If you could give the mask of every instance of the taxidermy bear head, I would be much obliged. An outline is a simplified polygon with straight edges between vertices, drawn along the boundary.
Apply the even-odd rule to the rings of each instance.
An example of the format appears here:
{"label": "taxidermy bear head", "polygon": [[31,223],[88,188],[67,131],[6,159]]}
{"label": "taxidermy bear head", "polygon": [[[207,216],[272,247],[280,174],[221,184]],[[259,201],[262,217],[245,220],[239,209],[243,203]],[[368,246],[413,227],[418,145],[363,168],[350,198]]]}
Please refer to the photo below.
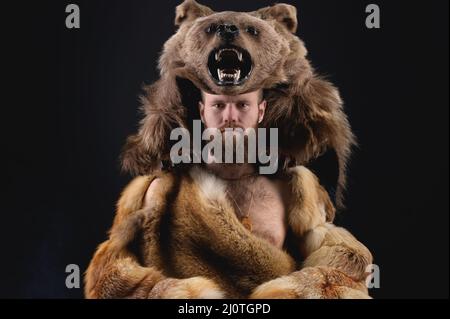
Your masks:
{"label": "taxidermy bear head", "polygon": [[345,167],[354,139],[344,112],[338,91],[332,84],[316,75],[307,58],[307,51],[302,41],[295,34],[298,25],[296,8],[286,4],[278,4],[251,12],[216,12],[192,0],[185,0],[176,10],[175,25],[179,27],[177,31],[165,44],[159,61],[160,79],[146,88],[141,100],[144,116],[138,132],[128,138],[122,157],[123,168],[135,174],[147,174],[160,167],[162,161],[169,160],[171,143],[169,134],[173,128],[180,127],[192,129],[192,119],[199,119],[197,104],[200,99],[200,90],[213,94],[236,95],[262,89],[267,103],[266,113],[260,127],[278,127],[280,155],[296,164],[306,164],[329,149],[336,153],[339,170],[338,185],[336,194],[339,205],[345,181]]}

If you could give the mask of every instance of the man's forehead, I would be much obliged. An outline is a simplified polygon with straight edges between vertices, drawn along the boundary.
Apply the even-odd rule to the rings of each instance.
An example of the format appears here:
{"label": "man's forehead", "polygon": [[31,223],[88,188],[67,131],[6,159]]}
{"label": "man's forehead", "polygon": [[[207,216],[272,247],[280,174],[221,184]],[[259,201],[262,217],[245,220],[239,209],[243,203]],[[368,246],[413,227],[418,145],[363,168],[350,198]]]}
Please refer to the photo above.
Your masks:
{"label": "man's forehead", "polygon": [[236,95],[222,95],[208,94],[210,93],[203,92],[204,96],[210,100],[231,101],[229,102],[236,101],[247,99],[257,98],[260,94],[260,90],[256,90],[258,91],[249,92],[244,94]]}

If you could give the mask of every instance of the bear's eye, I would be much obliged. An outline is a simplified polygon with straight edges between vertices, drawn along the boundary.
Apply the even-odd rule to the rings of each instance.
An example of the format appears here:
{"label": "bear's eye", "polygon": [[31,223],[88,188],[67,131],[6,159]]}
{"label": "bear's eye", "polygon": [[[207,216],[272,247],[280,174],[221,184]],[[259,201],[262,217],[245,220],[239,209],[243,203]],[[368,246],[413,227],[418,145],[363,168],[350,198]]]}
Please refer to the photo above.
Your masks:
{"label": "bear's eye", "polygon": [[246,32],[252,35],[252,36],[256,36],[258,35],[258,31],[253,27],[252,26],[248,26],[246,29]]}
{"label": "bear's eye", "polygon": [[219,27],[215,24],[212,24],[206,28],[205,32],[209,34],[214,33],[216,33],[218,28]]}

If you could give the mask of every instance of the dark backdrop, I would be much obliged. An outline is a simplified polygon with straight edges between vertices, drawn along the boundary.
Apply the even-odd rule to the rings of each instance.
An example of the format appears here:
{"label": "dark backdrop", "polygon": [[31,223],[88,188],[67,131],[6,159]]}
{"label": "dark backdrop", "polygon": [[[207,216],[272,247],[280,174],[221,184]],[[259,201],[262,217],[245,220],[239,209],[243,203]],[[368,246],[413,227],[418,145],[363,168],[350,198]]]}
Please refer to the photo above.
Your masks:
{"label": "dark backdrop", "polygon": [[[137,97],[143,84],[157,80],[156,62],[163,44],[174,32],[173,20],[176,1],[85,1],[77,0],[81,10],[81,30],[65,29],[65,7],[69,1],[20,1],[13,4],[2,3],[1,36],[2,68],[2,155],[3,183],[0,232],[1,240],[1,262],[0,297],[56,297],[66,298],[83,297],[82,289],[66,289],[65,284],[65,265],[75,263],[84,271],[97,245],[104,240],[113,218],[115,202],[121,190],[131,178],[119,172],[118,155],[127,135],[135,132],[139,118]],[[299,36],[305,41],[311,59],[318,72],[327,75],[340,89],[351,123],[360,143],[351,161],[346,210],[339,214],[336,223],[346,227],[370,248],[381,271],[381,288],[372,290],[371,294],[378,298],[448,297],[448,107],[448,1],[373,1],[381,7],[381,30],[365,29],[365,7],[369,1],[290,1],[299,9]],[[200,2],[218,10],[250,11],[271,4],[272,1],[205,1]]]}

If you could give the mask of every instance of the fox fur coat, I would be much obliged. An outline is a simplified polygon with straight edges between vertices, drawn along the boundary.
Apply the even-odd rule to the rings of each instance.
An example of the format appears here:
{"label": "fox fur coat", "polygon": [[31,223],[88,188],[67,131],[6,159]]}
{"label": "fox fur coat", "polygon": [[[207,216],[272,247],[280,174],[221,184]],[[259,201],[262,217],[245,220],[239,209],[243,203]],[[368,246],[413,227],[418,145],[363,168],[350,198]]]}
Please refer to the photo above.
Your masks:
{"label": "fox fur coat", "polygon": [[[348,232],[344,229],[333,225],[334,208],[327,194],[311,171],[302,166],[290,168],[285,182],[289,185],[290,193],[287,208],[289,231],[284,248],[280,249],[253,234],[240,223],[230,203],[225,196],[225,182],[200,167],[195,166],[187,173],[161,172],[157,174],[137,177],[126,187],[118,203],[117,214],[108,240],[100,245],[87,271],[85,292],[88,298],[297,298],[368,298],[365,283],[365,269],[372,260],[370,252]],[[150,206],[143,208],[144,197],[149,186],[156,177],[160,180],[157,190],[152,194]]]}

